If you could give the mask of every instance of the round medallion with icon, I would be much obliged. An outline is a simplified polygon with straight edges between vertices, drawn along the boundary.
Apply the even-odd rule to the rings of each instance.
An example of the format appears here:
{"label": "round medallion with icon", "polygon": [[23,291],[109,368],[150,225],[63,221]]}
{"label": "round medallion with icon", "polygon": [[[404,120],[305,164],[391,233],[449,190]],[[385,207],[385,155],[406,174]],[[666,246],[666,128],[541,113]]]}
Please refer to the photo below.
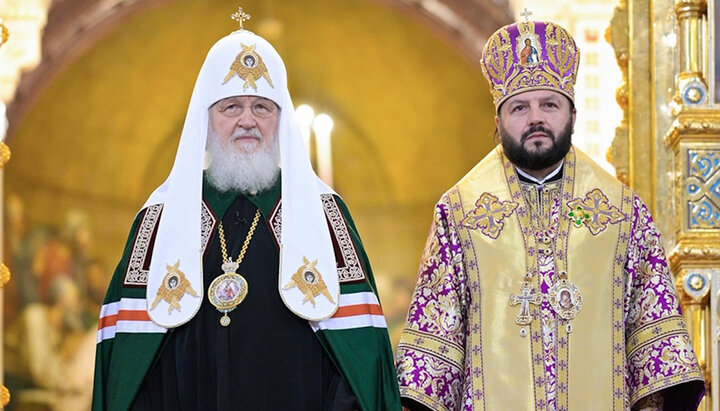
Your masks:
{"label": "round medallion with icon", "polygon": [[224,314],[220,321],[221,325],[226,326],[230,325],[230,319],[227,313],[235,309],[245,298],[248,292],[248,283],[242,275],[234,272],[227,272],[219,276],[210,284],[208,291],[209,302]]}

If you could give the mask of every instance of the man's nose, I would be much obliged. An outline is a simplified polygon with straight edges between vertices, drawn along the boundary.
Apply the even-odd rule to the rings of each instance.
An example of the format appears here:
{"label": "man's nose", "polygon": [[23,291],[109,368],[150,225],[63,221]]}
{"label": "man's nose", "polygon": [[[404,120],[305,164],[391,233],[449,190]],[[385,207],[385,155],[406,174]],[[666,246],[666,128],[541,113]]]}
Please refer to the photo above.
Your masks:
{"label": "man's nose", "polygon": [[237,126],[246,129],[250,129],[256,126],[255,119],[249,107],[245,107],[242,111],[238,117]]}
{"label": "man's nose", "polygon": [[528,119],[529,126],[530,125],[544,124],[545,120],[544,114],[540,108],[541,107],[536,107],[530,106],[527,119]]}

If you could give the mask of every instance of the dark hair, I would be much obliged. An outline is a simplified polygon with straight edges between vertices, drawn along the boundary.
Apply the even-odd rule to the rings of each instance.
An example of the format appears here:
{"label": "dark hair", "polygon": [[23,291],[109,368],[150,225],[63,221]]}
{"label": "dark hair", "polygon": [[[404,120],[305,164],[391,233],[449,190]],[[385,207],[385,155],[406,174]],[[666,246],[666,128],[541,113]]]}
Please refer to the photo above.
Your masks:
{"label": "dark hair", "polygon": [[492,139],[494,143],[499,144],[500,142],[500,133],[498,127],[496,126],[493,132]]}

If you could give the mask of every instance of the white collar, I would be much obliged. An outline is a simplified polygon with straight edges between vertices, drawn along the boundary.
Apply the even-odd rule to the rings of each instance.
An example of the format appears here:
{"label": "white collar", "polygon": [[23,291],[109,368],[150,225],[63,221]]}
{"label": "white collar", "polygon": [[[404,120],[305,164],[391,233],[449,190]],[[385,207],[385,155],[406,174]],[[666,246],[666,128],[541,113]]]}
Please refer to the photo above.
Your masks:
{"label": "white collar", "polygon": [[551,172],[541,180],[540,180],[516,167],[515,168],[518,173],[525,178],[530,180],[538,185],[543,185],[547,181],[557,175],[561,170],[565,160],[562,160],[555,170]]}

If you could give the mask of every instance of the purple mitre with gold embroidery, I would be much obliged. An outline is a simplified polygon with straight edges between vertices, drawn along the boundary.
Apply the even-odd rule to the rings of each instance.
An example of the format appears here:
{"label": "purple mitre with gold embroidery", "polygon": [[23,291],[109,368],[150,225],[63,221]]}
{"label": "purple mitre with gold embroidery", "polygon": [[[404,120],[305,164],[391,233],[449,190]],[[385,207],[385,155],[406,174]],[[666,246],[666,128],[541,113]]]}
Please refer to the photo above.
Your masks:
{"label": "purple mitre with gold embroidery", "polygon": [[570,100],[574,101],[574,87],[576,80],[580,54],[574,40],[564,28],[551,22],[524,21],[501,27],[487,41],[480,60],[482,71],[489,84],[496,109],[508,98],[516,94],[527,91],[541,89],[557,91],[567,96]]}

